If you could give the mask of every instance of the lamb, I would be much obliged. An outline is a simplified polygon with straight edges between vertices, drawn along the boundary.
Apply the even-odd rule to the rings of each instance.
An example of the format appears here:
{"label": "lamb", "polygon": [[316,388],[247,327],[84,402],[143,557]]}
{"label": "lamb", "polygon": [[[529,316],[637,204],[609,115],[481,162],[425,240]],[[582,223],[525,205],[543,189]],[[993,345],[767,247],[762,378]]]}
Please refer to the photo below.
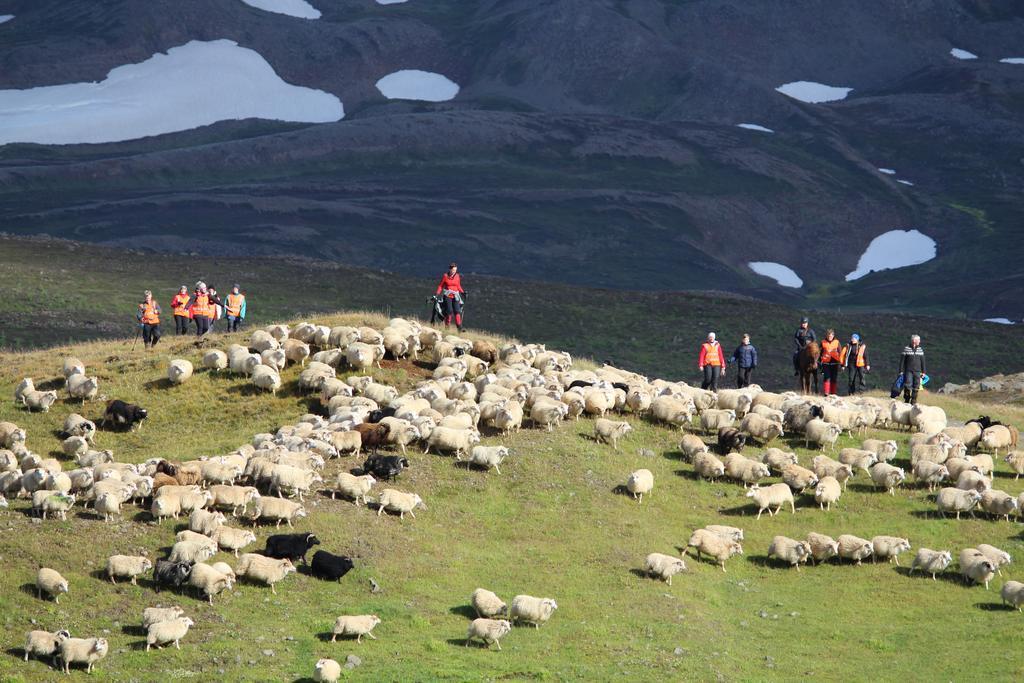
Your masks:
{"label": "lamb", "polygon": [[904,470],[886,463],[877,463],[871,467],[870,472],[873,483],[878,487],[887,490],[891,495],[895,495],[894,493],[895,487],[904,482],[906,477]]}
{"label": "lamb", "polygon": [[496,620],[483,618],[479,618],[472,621],[468,627],[466,645],[467,647],[473,638],[479,638],[484,641],[485,647],[489,647],[492,643],[496,645],[498,650],[501,650],[499,639],[511,631],[512,627],[511,623],[506,620]]}
{"label": "lamb", "polygon": [[1003,604],[1008,604],[1015,608],[1019,611],[1023,611],[1021,605],[1024,601],[1024,583],[1016,581],[1006,581],[1002,587],[1000,593]]}
{"label": "lamb", "polygon": [[239,550],[257,541],[255,534],[251,531],[224,526],[220,526],[213,531],[211,538],[220,549],[234,554],[236,558],[239,556]]}
{"label": "lamb", "polygon": [[37,597],[42,600],[44,593],[53,597],[56,604],[59,604],[59,595],[69,593],[69,586],[68,581],[55,570],[49,568],[41,567],[37,573],[36,581]]}
{"label": "lamb", "polygon": [[33,379],[28,377],[22,379],[20,383],[17,386],[14,393],[14,401],[16,405],[24,405],[23,398],[25,393],[36,390]]}
{"label": "lamb", "polygon": [[306,360],[310,355],[310,348],[307,343],[293,339],[287,339],[282,345],[287,361],[294,363],[298,363],[302,366],[306,364]]}
{"label": "lamb", "polygon": [[842,431],[839,426],[825,421],[819,418],[814,418],[805,424],[805,447],[808,447],[812,441],[821,449],[828,443],[830,451],[834,451],[835,443],[838,439]]}
{"label": "lamb", "polygon": [[336,492],[353,499],[357,506],[362,498],[363,504],[367,504],[367,500],[366,496],[377,481],[372,475],[368,474],[360,476],[356,476],[345,472],[340,472],[337,476],[335,488],[331,490],[331,498],[334,499]]}
{"label": "lamb", "polygon": [[341,671],[341,665],[335,660],[328,658],[322,658],[317,661],[314,670],[314,681],[317,683],[336,683],[340,679]]}
{"label": "lamb", "polygon": [[181,385],[192,377],[194,370],[193,365],[190,361],[182,359],[176,359],[170,361],[168,368],[168,380],[173,385]]}
{"label": "lamb", "polygon": [[891,563],[894,559],[897,566],[900,566],[898,555],[911,549],[911,545],[908,539],[891,536],[880,535],[871,538],[872,550],[872,559],[886,559]]}
{"label": "lamb", "polygon": [[611,443],[614,449],[618,450],[618,443],[619,439],[623,438],[632,431],[632,427],[629,423],[624,421],[618,422],[599,417],[594,424],[594,432],[596,440],[602,443]]}
{"label": "lamb", "polygon": [[256,387],[264,391],[269,391],[276,396],[276,391],[281,388],[282,382],[279,373],[272,367],[263,364],[255,366],[252,370],[250,382]]}
{"label": "lamb", "polygon": [[801,492],[805,490],[816,486],[819,480],[816,474],[812,471],[799,465],[791,464],[786,466],[782,470],[782,476],[784,483],[790,487],[794,492]]}
{"label": "lamb", "polygon": [[371,631],[382,622],[379,617],[375,615],[345,615],[338,616],[332,629],[332,635],[331,642],[335,642],[338,636],[356,636],[357,642],[361,644],[361,637],[364,635],[376,640]]}
{"label": "lamb", "polygon": [[1010,554],[995,547],[988,544],[979,544],[976,549],[983,554],[987,560],[991,562],[997,573],[1001,575],[1000,567],[1010,564],[1012,560]]}
{"label": "lamb", "polygon": [[216,547],[211,547],[212,544],[194,541],[180,541],[175,543],[172,547],[168,560],[173,563],[190,563],[203,562],[216,554]]}
{"label": "lamb", "polygon": [[290,559],[275,559],[252,553],[246,553],[241,555],[239,562],[236,568],[236,574],[268,585],[272,588],[272,593],[276,595],[275,583],[282,581],[289,574],[297,570]]}
{"label": "lamb", "polygon": [[912,574],[918,569],[931,574],[933,581],[936,581],[936,574],[942,572],[951,564],[952,558],[950,551],[946,550],[942,551],[937,551],[926,548],[920,548],[917,552],[911,565],[910,574]]}
{"label": "lamb", "polygon": [[[792,514],[795,514],[795,504],[790,487],[786,484],[773,484],[763,489],[755,483],[746,493],[746,497],[752,498],[759,508],[757,519],[759,520],[763,511],[768,510],[771,517],[780,511],[785,502],[790,502]],[[776,507],[775,513],[770,509]]]}
{"label": "lamb", "polygon": [[50,408],[57,399],[57,395],[56,391],[40,391],[36,390],[27,392],[22,397],[23,404],[31,411],[37,411],[48,412]]}
{"label": "lamb", "polygon": [[747,484],[758,483],[761,479],[769,477],[771,473],[767,465],[755,460],[743,456],[737,453],[729,453],[723,460],[726,474],[731,478],[742,483],[746,489]]}
{"label": "lamb", "polygon": [[992,515],[997,518],[1001,516],[1008,522],[1010,514],[1016,514],[1018,509],[1018,503],[1016,498],[1003,491],[990,489],[983,491],[980,503],[981,508],[987,513]]}
{"label": "lamb", "polygon": [[935,487],[945,481],[949,481],[950,475],[947,466],[929,461],[919,461],[914,467],[913,472],[915,477],[918,482],[928,484],[929,491],[934,491]]}
{"label": "lamb", "polygon": [[278,497],[282,497],[282,492],[286,490],[298,495],[300,501],[304,500],[303,494],[308,493],[314,484],[322,481],[322,477],[315,472],[288,465],[279,464],[274,467],[271,477],[270,492],[276,492]]}
{"label": "lamb", "polygon": [[73,375],[77,374],[81,375],[85,375],[85,367],[83,362],[74,357],[67,357],[63,360],[62,367],[62,374],[66,381],[68,379]]}
{"label": "lamb", "polygon": [[845,559],[854,560],[858,566],[862,561],[873,554],[873,546],[871,541],[848,534],[843,534],[838,537],[838,556]]}
{"label": "lamb", "polygon": [[[557,608],[556,600],[549,598],[538,598],[527,595],[518,595],[513,598],[510,609],[511,620],[515,623],[520,621],[532,624],[537,628],[542,624],[547,622]],[[675,557],[670,559],[677,561]]]}
{"label": "lamb", "polygon": [[686,460],[692,462],[697,453],[708,452],[708,446],[700,437],[691,434],[687,434],[682,437],[679,448]]}
{"label": "lamb", "polygon": [[769,547],[767,556],[770,558],[774,556],[796,568],[799,573],[801,564],[806,562],[811,553],[808,543],[804,541],[800,541],[787,537],[779,535],[774,537]]}
{"label": "lamb", "polygon": [[132,585],[137,585],[137,577],[152,569],[152,562],[147,558],[139,556],[117,555],[113,555],[108,558],[106,569],[109,580],[116,585],[115,577],[129,578]]}
{"label": "lamb", "polygon": [[742,554],[743,550],[739,542],[707,529],[698,529],[691,535],[686,548],[692,547],[696,549],[697,559],[700,560],[703,553],[713,557],[720,565],[725,573],[725,562],[735,554]]}
{"label": "lamb", "polygon": [[809,548],[811,559],[816,563],[820,563],[838,555],[839,550],[838,546],[838,542],[831,537],[826,535],[814,532],[809,532],[807,538],[807,544]]}
{"label": "lamb", "polygon": [[424,453],[428,453],[432,447],[439,453],[444,452],[454,452],[456,459],[461,460],[461,455],[470,451],[472,447],[480,442],[479,433],[465,429],[455,429],[439,426],[434,429],[426,440]]}
{"label": "lamb", "polygon": [[640,469],[631,473],[628,478],[626,484],[627,489],[639,503],[642,503],[642,498],[645,493],[650,494],[654,484],[653,473],[646,469]]}
{"label": "lamb", "polygon": [[831,504],[837,502],[840,497],[842,492],[842,488],[838,480],[832,476],[825,476],[819,480],[814,492],[815,501],[819,503],[819,509],[831,509]]}
{"label": "lamb", "polygon": [[994,578],[996,571],[995,565],[981,552],[975,548],[967,548],[961,551],[959,558],[960,571],[965,583],[983,583],[988,591],[990,581]]}
{"label": "lamb", "polygon": [[1005,456],[1004,460],[1008,463],[1015,474],[1015,480],[1018,480],[1023,473],[1024,475],[1024,451],[1015,451],[1010,452]]}
{"label": "lamb", "polygon": [[96,662],[102,659],[107,655],[109,647],[106,638],[90,638],[86,639],[76,638],[63,638],[58,645],[58,657],[63,663],[64,674],[70,674],[70,666],[75,663],[86,663],[86,673],[91,673]]}
{"label": "lamb", "polygon": [[231,508],[232,514],[236,516],[252,501],[260,499],[260,495],[256,487],[218,484],[210,487],[209,491],[212,496],[211,504],[215,507]]}
{"label": "lamb", "polygon": [[254,503],[254,509],[248,516],[253,522],[254,527],[261,518],[277,522],[275,527],[279,528],[282,522],[286,522],[291,528],[293,520],[306,517],[307,513],[304,507],[299,503],[284,499],[269,497],[258,498]]}
{"label": "lamb", "polygon": [[76,501],[75,495],[56,493],[45,497],[40,506],[43,519],[46,519],[48,513],[53,513],[63,521],[66,521],[66,514],[73,506]]}
{"label": "lamb", "polygon": [[782,424],[757,414],[747,414],[741,421],[739,429],[752,438],[766,445],[776,438],[784,436]]}
{"label": "lamb", "polygon": [[419,495],[411,493],[401,492],[397,490],[388,488],[383,490],[378,498],[378,506],[377,516],[379,517],[385,509],[391,512],[399,512],[400,518],[404,520],[404,514],[408,512],[415,520],[414,508],[427,509]]}
{"label": "lamb", "polygon": [[1005,449],[1008,453],[1011,449],[1016,448],[1019,435],[1017,429],[1011,426],[1001,425],[994,425],[987,428],[983,431],[978,445],[980,449],[991,450],[998,456],[1000,449]]}
{"label": "lamb", "polygon": [[482,588],[476,588],[470,596],[470,601],[478,617],[484,617],[489,618],[504,615],[508,615],[508,605],[503,601],[494,593]]}
{"label": "lamb", "polygon": [[28,633],[25,647],[24,648],[24,661],[28,661],[31,654],[38,657],[48,656],[52,658],[55,665],[56,663],[56,655],[61,641],[71,637],[70,632],[63,629],[52,633],[40,630],[34,630]]}
{"label": "lamb", "polygon": [[219,571],[209,564],[199,562],[194,565],[188,579],[188,584],[197,589],[199,593],[207,598],[208,603],[212,605],[214,596],[227,589],[231,589],[234,581],[231,577]]}
{"label": "lamb", "polygon": [[959,521],[961,512],[968,512],[973,510],[981,500],[982,494],[975,490],[964,490],[954,487],[947,487],[939,490],[936,500],[938,511],[945,517],[946,513],[951,512],[955,512]]}
{"label": "lamb", "polygon": [[97,377],[87,377],[83,374],[76,374],[69,378],[66,387],[70,397],[81,399],[83,404],[88,400],[95,398],[98,393],[99,384]]}
{"label": "lamb", "polygon": [[737,428],[731,427],[723,427],[718,430],[717,437],[717,444],[720,453],[725,454],[732,452],[738,452],[742,450],[746,444],[747,435]]}
{"label": "lamb", "polygon": [[223,351],[217,350],[210,350],[202,357],[202,366],[214,372],[226,369],[228,366],[228,357]]}
{"label": "lamb", "polygon": [[494,468],[499,475],[500,471],[499,466],[508,455],[509,451],[507,447],[503,446],[495,446],[491,447],[481,446],[474,446],[470,455],[469,462],[474,465],[487,469]]}
{"label": "lamb", "polygon": [[150,650],[151,645],[156,645],[159,649],[163,644],[172,643],[180,650],[180,640],[185,637],[190,627],[195,625],[190,617],[179,617],[153,624],[148,628],[146,640],[146,652]]}

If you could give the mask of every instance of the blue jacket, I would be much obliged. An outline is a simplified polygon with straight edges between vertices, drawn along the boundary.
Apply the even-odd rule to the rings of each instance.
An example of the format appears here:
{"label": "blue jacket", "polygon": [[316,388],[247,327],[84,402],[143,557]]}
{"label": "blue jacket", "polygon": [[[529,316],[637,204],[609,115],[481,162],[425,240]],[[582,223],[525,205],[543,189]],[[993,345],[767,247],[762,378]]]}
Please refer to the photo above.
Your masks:
{"label": "blue jacket", "polygon": [[742,344],[736,348],[728,363],[738,362],[739,368],[756,368],[758,363],[757,350],[752,344]]}

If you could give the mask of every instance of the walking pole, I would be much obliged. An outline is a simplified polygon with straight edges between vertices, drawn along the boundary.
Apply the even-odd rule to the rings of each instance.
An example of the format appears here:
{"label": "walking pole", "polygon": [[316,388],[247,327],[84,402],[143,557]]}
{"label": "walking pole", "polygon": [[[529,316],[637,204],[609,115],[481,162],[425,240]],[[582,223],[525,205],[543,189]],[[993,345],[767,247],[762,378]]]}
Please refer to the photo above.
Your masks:
{"label": "walking pole", "polygon": [[141,333],[142,328],[140,324],[138,327],[137,325],[137,332],[135,336],[131,347],[131,351],[134,351],[136,344]]}

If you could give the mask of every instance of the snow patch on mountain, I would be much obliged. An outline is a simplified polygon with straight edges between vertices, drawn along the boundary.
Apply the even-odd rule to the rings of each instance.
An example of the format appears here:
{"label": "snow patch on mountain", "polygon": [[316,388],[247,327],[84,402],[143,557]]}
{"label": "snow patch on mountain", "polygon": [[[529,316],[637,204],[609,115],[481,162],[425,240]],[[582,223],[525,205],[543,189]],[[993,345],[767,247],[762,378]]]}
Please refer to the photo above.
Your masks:
{"label": "snow patch on mountain", "polygon": [[803,280],[790,268],[781,264],[772,262],[749,262],[747,265],[752,271],[760,275],[773,279],[781,286],[791,288],[799,288],[803,286]]}
{"label": "snow patch on mountain", "polygon": [[399,99],[438,102],[452,100],[459,92],[459,86],[448,78],[440,74],[419,70],[401,70],[387,75],[377,81],[376,87],[387,99]]}
{"label": "snow patch on mountain", "polygon": [[846,275],[845,280],[852,281],[861,278],[872,272],[901,268],[921,264],[936,258],[936,241],[915,229],[911,230],[894,230],[884,233],[873,239],[859,259],[857,269]]}
{"label": "snow patch on mountain", "polygon": [[815,82],[805,81],[797,81],[784,84],[775,90],[794,99],[808,103],[820,103],[844,100],[854,88],[831,86]]}

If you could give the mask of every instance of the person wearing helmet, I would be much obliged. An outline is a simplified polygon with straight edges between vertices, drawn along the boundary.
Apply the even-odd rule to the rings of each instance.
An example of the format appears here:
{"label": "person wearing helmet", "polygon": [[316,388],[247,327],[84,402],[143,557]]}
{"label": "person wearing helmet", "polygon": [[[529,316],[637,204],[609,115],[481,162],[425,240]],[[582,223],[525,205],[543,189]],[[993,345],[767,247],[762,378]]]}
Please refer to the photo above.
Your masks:
{"label": "person wearing helmet", "polygon": [[922,377],[926,372],[925,358],[920,336],[915,334],[911,336],[910,344],[903,349],[900,362],[900,370],[903,380],[903,395],[905,403],[916,404],[919,390],[922,385]]}
{"label": "person wearing helmet", "polygon": [[794,368],[794,375],[798,377],[800,373],[799,360],[799,355],[801,350],[809,343],[816,340],[816,336],[814,330],[809,327],[809,318],[803,317],[800,322],[800,326],[794,335],[794,342],[795,346],[792,359]]}
{"label": "person wearing helmet", "polygon": [[843,347],[841,355],[841,363],[848,373],[848,389],[849,395],[854,395],[858,390],[863,391],[865,388],[864,373],[871,371],[867,353],[867,345],[860,338],[859,334],[852,334],[850,344]]}
{"label": "person wearing helmet", "polygon": [[829,328],[826,333],[825,337],[820,344],[820,350],[819,363],[822,369],[823,377],[822,387],[824,395],[836,395],[838,386],[838,375],[841,364],[841,343],[836,337],[834,329]]}
{"label": "person wearing helmet", "polygon": [[458,272],[458,266],[456,262],[451,262],[448,270],[442,276],[435,295],[443,296],[445,308],[445,328],[449,327],[453,317],[457,327],[460,332],[464,331],[462,319],[463,299],[466,293],[461,284],[461,277]]}
{"label": "person wearing helmet", "polygon": [[717,385],[720,375],[724,375],[726,363],[721,345],[716,340],[716,335],[713,331],[707,334],[706,342],[701,345],[698,362],[698,367],[703,373],[702,389],[719,390]]}

